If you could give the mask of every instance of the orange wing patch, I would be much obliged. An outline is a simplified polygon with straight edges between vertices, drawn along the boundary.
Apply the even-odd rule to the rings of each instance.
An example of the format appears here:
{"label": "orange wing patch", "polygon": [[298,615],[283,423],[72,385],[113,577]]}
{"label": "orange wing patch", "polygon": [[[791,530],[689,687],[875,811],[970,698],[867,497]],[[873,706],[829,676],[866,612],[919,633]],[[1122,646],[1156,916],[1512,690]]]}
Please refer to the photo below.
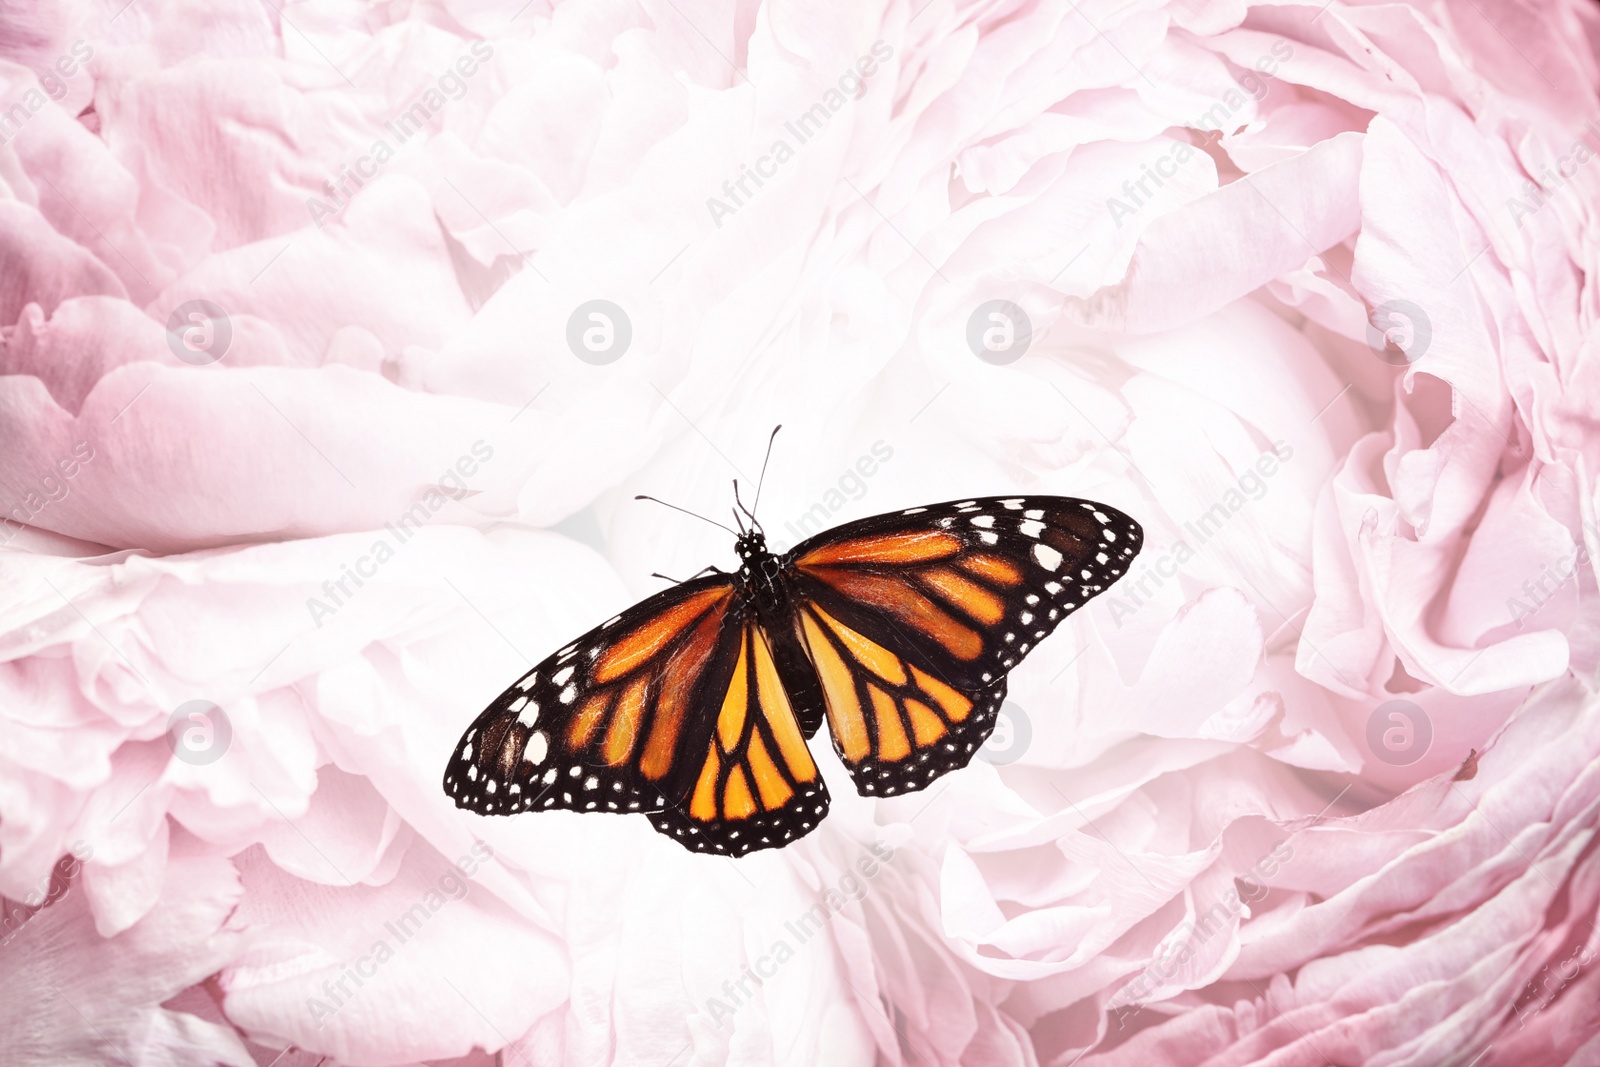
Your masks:
{"label": "orange wing patch", "polygon": [[651,658],[658,650],[696,620],[728,599],[731,594],[731,587],[709,588],[691,596],[659,614],[614,643],[595,664],[593,675],[594,681],[601,684],[616,680]]}
{"label": "orange wing patch", "polygon": [[1014,586],[1022,582],[1023,576],[1019,568],[1011,561],[998,556],[983,554],[972,554],[964,557],[958,561],[959,566],[974,574],[1004,586]]}
{"label": "orange wing patch", "polygon": [[1005,617],[1005,605],[1002,599],[982,586],[952,569],[944,567],[936,567],[925,571],[921,576],[923,581],[943,599],[977,621],[986,625],[994,625]]}
{"label": "orange wing patch", "polygon": [[972,700],[945,683],[925,673],[913,666],[911,672],[921,690],[932,698],[951,720],[958,722],[964,721],[974,705]]}
{"label": "orange wing patch", "polygon": [[823,632],[815,614],[808,610],[801,615],[802,638],[809,650],[823,688],[829,722],[833,735],[846,759],[857,763],[870,752],[871,742],[854,678],[843,657]]}
{"label": "orange wing patch", "polygon": [[724,792],[724,817],[734,820],[746,819],[757,810],[743,768],[736,766],[730,769],[728,783]]}
{"label": "orange wing patch", "polygon": [[809,602],[801,610],[798,630],[821,680],[828,718],[838,749],[848,765],[855,766],[869,760],[879,763],[898,763],[936,744],[971,715],[974,700],[834,618],[823,608]]}
{"label": "orange wing patch", "polygon": [[948,532],[919,530],[915,531],[865,537],[818,546],[795,562],[801,568],[845,564],[907,564],[927,562],[955,555],[963,548],[961,540]]}
{"label": "orange wing patch", "polygon": [[606,763],[615,767],[624,764],[632,753],[645,710],[645,699],[648,677],[640,677],[633,682],[620,698],[618,707],[607,733],[603,753]]}
{"label": "orange wing patch", "polygon": [[811,610],[819,618],[837,635],[849,653],[883,679],[897,685],[905,684],[907,676],[904,668],[896,656],[875,642],[840,622],[819,607],[813,606]]}
{"label": "orange wing patch", "polygon": [[876,685],[868,687],[874,711],[878,735],[878,759],[893,762],[903,759],[911,753],[911,747],[895,700]]}
{"label": "orange wing patch", "polygon": [[927,747],[932,745],[947,732],[946,724],[929,708],[917,700],[906,700],[905,706],[912,723],[916,743],[920,747]]}
{"label": "orange wing patch", "polygon": [[806,785],[820,778],[779,675],[766,636],[756,625],[747,625],[741,637],[737,660],[687,809],[690,819],[703,824],[735,822],[779,811],[796,799]]}
{"label": "orange wing patch", "polygon": [[766,749],[758,733],[752,736],[749,747],[749,764],[760,795],[762,806],[769,810],[777,809],[785,804],[794,792]]}
{"label": "orange wing patch", "polygon": [[613,694],[603,690],[586,701],[578,714],[573,720],[568,732],[568,747],[578,751],[587,745],[597,726],[609,708]]}
{"label": "orange wing patch", "polygon": [[779,753],[785,764],[796,774],[799,781],[808,782],[816,779],[817,771],[786,692],[782,686],[772,654],[764,634],[756,631],[758,636],[752,640],[755,650],[757,693],[765,715],[766,724],[771,730]]}
{"label": "orange wing patch", "polygon": [[694,682],[703,670],[715,649],[723,615],[721,611],[708,611],[712,600],[690,637],[674,654],[664,670],[657,690],[655,715],[639,767],[646,778],[657,782],[671,770]]}
{"label": "orange wing patch", "polygon": [[931,637],[952,655],[963,660],[976,659],[984,650],[983,639],[977,631],[959,620],[902,579],[843,568],[822,568],[815,575],[847,597],[876,608]]}

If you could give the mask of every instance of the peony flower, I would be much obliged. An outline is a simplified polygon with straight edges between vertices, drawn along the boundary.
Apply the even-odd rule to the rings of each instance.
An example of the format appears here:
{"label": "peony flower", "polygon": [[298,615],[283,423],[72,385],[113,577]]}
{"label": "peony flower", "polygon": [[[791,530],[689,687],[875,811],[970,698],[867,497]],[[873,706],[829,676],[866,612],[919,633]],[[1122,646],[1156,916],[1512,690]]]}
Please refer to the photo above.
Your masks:
{"label": "peony flower", "polygon": [[[1578,4],[931,4],[703,9],[666,5],[184,6],[144,0],[121,8],[19,7],[0,30],[0,433],[0,961],[0,1037],[18,1064],[320,1063],[1583,1064],[1595,1056],[1600,722],[1592,297],[1600,130],[1594,10]],[[776,548],[854,518],[971,494],[1048,493],[1100,499],[1142,523],[1146,545],[1134,568],[1013,671],[1000,729],[970,766],[901,798],[863,798],[820,736],[814,748],[834,803],[804,840],[735,861],[688,853],[635,816],[465,814],[439,788],[446,755],[468,721],[526,667],[674,577],[733,561],[728,534],[632,497],[645,492],[718,520],[780,422],[759,511]]]}

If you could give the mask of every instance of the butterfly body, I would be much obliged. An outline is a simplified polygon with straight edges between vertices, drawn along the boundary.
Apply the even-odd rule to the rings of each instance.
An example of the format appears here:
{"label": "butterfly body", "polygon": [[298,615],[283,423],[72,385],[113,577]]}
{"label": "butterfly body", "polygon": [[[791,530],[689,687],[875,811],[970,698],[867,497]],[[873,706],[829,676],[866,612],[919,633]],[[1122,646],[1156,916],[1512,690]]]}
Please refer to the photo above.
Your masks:
{"label": "butterfly body", "polygon": [[446,770],[444,786],[459,806],[494,815],[548,809],[647,814],[657,829],[694,851],[736,855],[785,844],[811,831],[828,811],[828,794],[806,742],[827,721],[834,747],[860,793],[884,797],[918,789],[967,763],[992,730],[1011,669],[1064,618],[1125,573],[1143,538],[1137,522],[1103,504],[1071,498],[1020,497],[963,500],[868,518],[819,534],[780,556],[769,551],[758,527],[737,537],[738,571],[700,575],[650,597],[549,657],[500,695],[465,732]]}
{"label": "butterfly body", "polygon": [[737,598],[749,604],[771,642],[776,668],[793,705],[804,737],[808,739],[814,736],[824,720],[825,712],[824,695],[792,626],[796,600],[791,578],[782,558],[767,549],[764,536],[758,529],[742,534],[735,546],[742,563],[734,577],[738,585]]}

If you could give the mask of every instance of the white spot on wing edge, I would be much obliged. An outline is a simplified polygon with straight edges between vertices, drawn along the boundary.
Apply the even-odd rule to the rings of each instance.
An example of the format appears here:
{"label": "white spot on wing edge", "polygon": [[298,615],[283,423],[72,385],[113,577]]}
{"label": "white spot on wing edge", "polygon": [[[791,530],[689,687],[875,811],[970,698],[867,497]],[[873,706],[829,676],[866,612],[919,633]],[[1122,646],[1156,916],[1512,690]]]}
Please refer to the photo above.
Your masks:
{"label": "white spot on wing edge", "polygon": [[524,747],[522,757],[523,761],[535,766],[541,764],[547,756],[549,744],[547,735],[542,731],[535,731],[529,737]]}

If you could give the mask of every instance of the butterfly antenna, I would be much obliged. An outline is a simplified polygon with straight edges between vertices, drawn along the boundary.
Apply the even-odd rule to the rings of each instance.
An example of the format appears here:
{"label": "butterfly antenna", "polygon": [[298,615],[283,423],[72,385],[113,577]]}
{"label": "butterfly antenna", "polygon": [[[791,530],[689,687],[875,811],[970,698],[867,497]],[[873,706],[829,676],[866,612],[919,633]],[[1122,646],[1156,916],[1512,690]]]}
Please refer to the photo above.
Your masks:
{"label": "butterfly antenna", "polygon": [[[754,513],[743,505],[739,495],[739,484],[737,479],[733,479],[733,486],[736,503],[739,509],[754,522]],[[738,517],[736,512],[736,521]]]}
{"label": "butterfly antenna", "polygon": [[651,496],[641,494],[635,496],[635,500],[646,500],[654,502],[715,525],[738,537],[740,532],[732,529],[721,523],[701,515]]}
{"label": "butterfly antenna", "polygon": [[781,428],[781,424],[777,424],[769,437],[769,442],[764,459],[755,499],[750,512],[752,523],[755,523],[755,511],[759,506],[759,501],[766,471],[776,434]]}

